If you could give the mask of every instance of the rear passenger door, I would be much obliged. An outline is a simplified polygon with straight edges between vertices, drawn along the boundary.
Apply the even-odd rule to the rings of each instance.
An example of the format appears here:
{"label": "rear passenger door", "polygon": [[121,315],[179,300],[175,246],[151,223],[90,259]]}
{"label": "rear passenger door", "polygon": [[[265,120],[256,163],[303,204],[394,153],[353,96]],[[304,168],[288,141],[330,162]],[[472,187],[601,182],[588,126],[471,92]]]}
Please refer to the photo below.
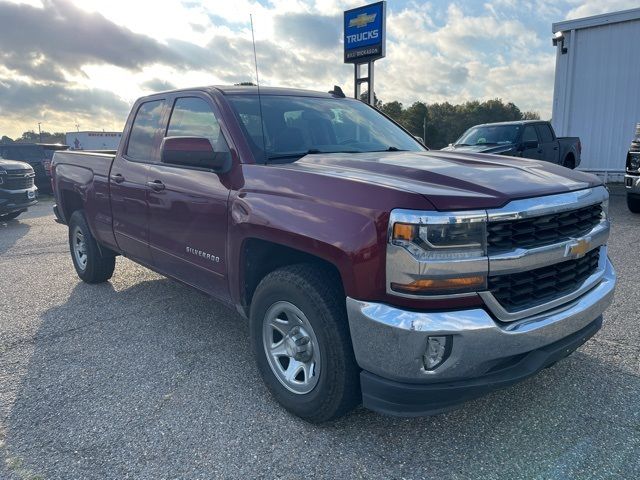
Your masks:
{"label": "rear passenger door", "polygon": [[542,159],[542,150],[539,143],[539,140],[536,128],[534,125],[526,125],[523,131],[522,138],[522,156],[526,158],[537,159]]}
{"label": "rear passenger door", "polygon": [[538,124],[537,127],[540,140],[540,146],[543,151],[542,155],[542,159],[554,163],[559,163],[559,145],[553,134],[549,125],[545,124]]}
{"label": "rear passenger door", "polygon": [[149,229],[147,187],[149,164],[156,160],[159,146],[163,133],[162,125],[166,111],[164,98],[141,103],[138,107],[130,131],[126,147],[116,158],[111,169],[109,182],[114,234],[118,247],[127,255],[145,264],[151,264],[151,254],[149,248]]}
{"label": "rear passenger door", "polygon": [[[221,176],[208,169],[157,162],[149,167],[149,182],[156,187],[148,189],[150,218],[149,237],[154,266],[160,271],[219,298],[228,298],[226,245],[227,229],[227,205],[230,189],[221,182]],[[213,103],[207,96],[195,94],[175,98],[165,136],[187,136],[208,138],[216,152],[229,152],[228,144],[221,130],[218,112]]]}

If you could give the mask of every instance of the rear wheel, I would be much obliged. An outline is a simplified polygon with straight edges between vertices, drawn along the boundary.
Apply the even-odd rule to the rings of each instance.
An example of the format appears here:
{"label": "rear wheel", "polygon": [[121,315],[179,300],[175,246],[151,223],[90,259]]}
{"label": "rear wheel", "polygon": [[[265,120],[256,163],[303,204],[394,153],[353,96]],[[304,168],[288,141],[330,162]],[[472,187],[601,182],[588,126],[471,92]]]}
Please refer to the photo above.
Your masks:
{"label": "rear wheel", "polygon": [[82,210],[77,210],[72,215],[69,222],[69,242],[71,255],[75,269],[79,277],[84,281],[88,283],[101,283],[110,279],[113,274],[115,267],[115,257],[112,255],[103,255],[100,250],[98,245],[90,231]]}
{"label": "rear wheel", "polygon": [[570,169],[575,169],[575,160],[572,154],[566,156],[563,162],[563,166]]}
{"label": "rear wheel", "polygon": [[250,317],[252,344],[258,367],[265,383],[277,401],[292,413],[308,421],[317,423],[337,418],[354,408],[360,401],[359,372],[352,350],[343,296],[337,274],[319,266],[301,264],[282,268],[267,275],[258,286],[252,300]]}
{"label": "rear wheel", "polygon": [[640,197],[635,197],[628,195],[627,196],[627,204],[630,211],[634,213],[640,213]]}
{"label": "rear wheel", "polygon": [[8,214],[0,215],[0,221],[8,221],[12,220],[16,218],[22,213],[24,212],[20,211],[17,211],[19,212],[13,212]]}

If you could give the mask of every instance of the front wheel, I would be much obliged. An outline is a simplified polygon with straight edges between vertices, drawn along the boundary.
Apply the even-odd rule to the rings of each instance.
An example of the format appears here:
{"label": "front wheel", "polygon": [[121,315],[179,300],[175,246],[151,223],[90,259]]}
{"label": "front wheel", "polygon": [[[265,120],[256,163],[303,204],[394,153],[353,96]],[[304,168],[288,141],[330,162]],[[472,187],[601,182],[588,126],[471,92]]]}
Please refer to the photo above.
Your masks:
{"label": "front wheel", "polygon": [[355,407],[360,401],[359,372],[352,349],[343,297],[337,274],[320,266],[301,264],[282,268],[267,275],[258,286],[252,300],[250,317],[252,344],[258,368],[266,385],[279,403],[292,413],[310,422],[317,423],[330,420],[343,415]]}
{"label": "front wheel", "polygon": [[71,216],[69,223],[69,242],[70,250],[74,266],[78,275],[84,282],[91,283],[101,283],[110,279],[113,274],[115,267],[115,257],[112,255],[103,255],[87,224],[83,211],[77,210]]}
{"label": "front wheel", "polygon": [[638,197],[633,197],[629,195],[627,195],[627,202],[628,208],[631,212],[636,213],[640,213],[640,198]]}

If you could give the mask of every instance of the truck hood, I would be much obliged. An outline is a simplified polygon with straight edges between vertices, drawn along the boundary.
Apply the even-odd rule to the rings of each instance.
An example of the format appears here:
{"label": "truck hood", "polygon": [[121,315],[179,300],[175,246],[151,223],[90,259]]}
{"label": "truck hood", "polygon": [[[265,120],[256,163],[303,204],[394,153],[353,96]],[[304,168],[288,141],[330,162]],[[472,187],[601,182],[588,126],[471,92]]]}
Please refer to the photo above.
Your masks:
{"label": "truck hood", "polygon": [[480,145],[459,146],[451,145],[441,150],[446,151],[454,151],[472,153],[485,153],[500,154],[511,151],[515,148],[514,144],[486,145],[478,144]]}
{"label": "truck hood", "polygon": [[0,159],[0,171],[4,170],[8,172],[15,171],[28,170],[32,168],[28,163],[18,161],[10,160]]}
{"label": "truck hood", "polygon": [[438,210],[498,208],[515,199],[548,195],[583,189],[599,185],[601,181],[595,176],[541,161],[493,155],[438,151],[421,152],[377,152],[353,154],[317,154],[307,155],[296,162],[275,167],[284,169],[346,179],[367,184],[375,184],[395,189],[412,192],[422,195]]}

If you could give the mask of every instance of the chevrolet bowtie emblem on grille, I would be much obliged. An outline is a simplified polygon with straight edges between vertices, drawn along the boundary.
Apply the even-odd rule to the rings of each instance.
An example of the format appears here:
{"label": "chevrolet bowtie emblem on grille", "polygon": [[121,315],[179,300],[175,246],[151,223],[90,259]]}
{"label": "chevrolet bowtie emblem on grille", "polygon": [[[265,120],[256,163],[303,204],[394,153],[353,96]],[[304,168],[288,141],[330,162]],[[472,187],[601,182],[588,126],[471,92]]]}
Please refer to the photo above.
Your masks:
{"label": "chevrolet bowtie emblem on grille", "polygon": [[590,250],[591,244],[590,239],[579,239],[574,243],[568,244],[565,251],[565,257],[573,257],[578,258],[583,256]]}
{"label": "chevrolet bowtie emblem on grille", "polygon": [[365,13],[363,13],[350,20],[349,27],[357,27],[359,28],[364,27],[370,23],[374,22],[376,18],[376,13],[368,15]]}

